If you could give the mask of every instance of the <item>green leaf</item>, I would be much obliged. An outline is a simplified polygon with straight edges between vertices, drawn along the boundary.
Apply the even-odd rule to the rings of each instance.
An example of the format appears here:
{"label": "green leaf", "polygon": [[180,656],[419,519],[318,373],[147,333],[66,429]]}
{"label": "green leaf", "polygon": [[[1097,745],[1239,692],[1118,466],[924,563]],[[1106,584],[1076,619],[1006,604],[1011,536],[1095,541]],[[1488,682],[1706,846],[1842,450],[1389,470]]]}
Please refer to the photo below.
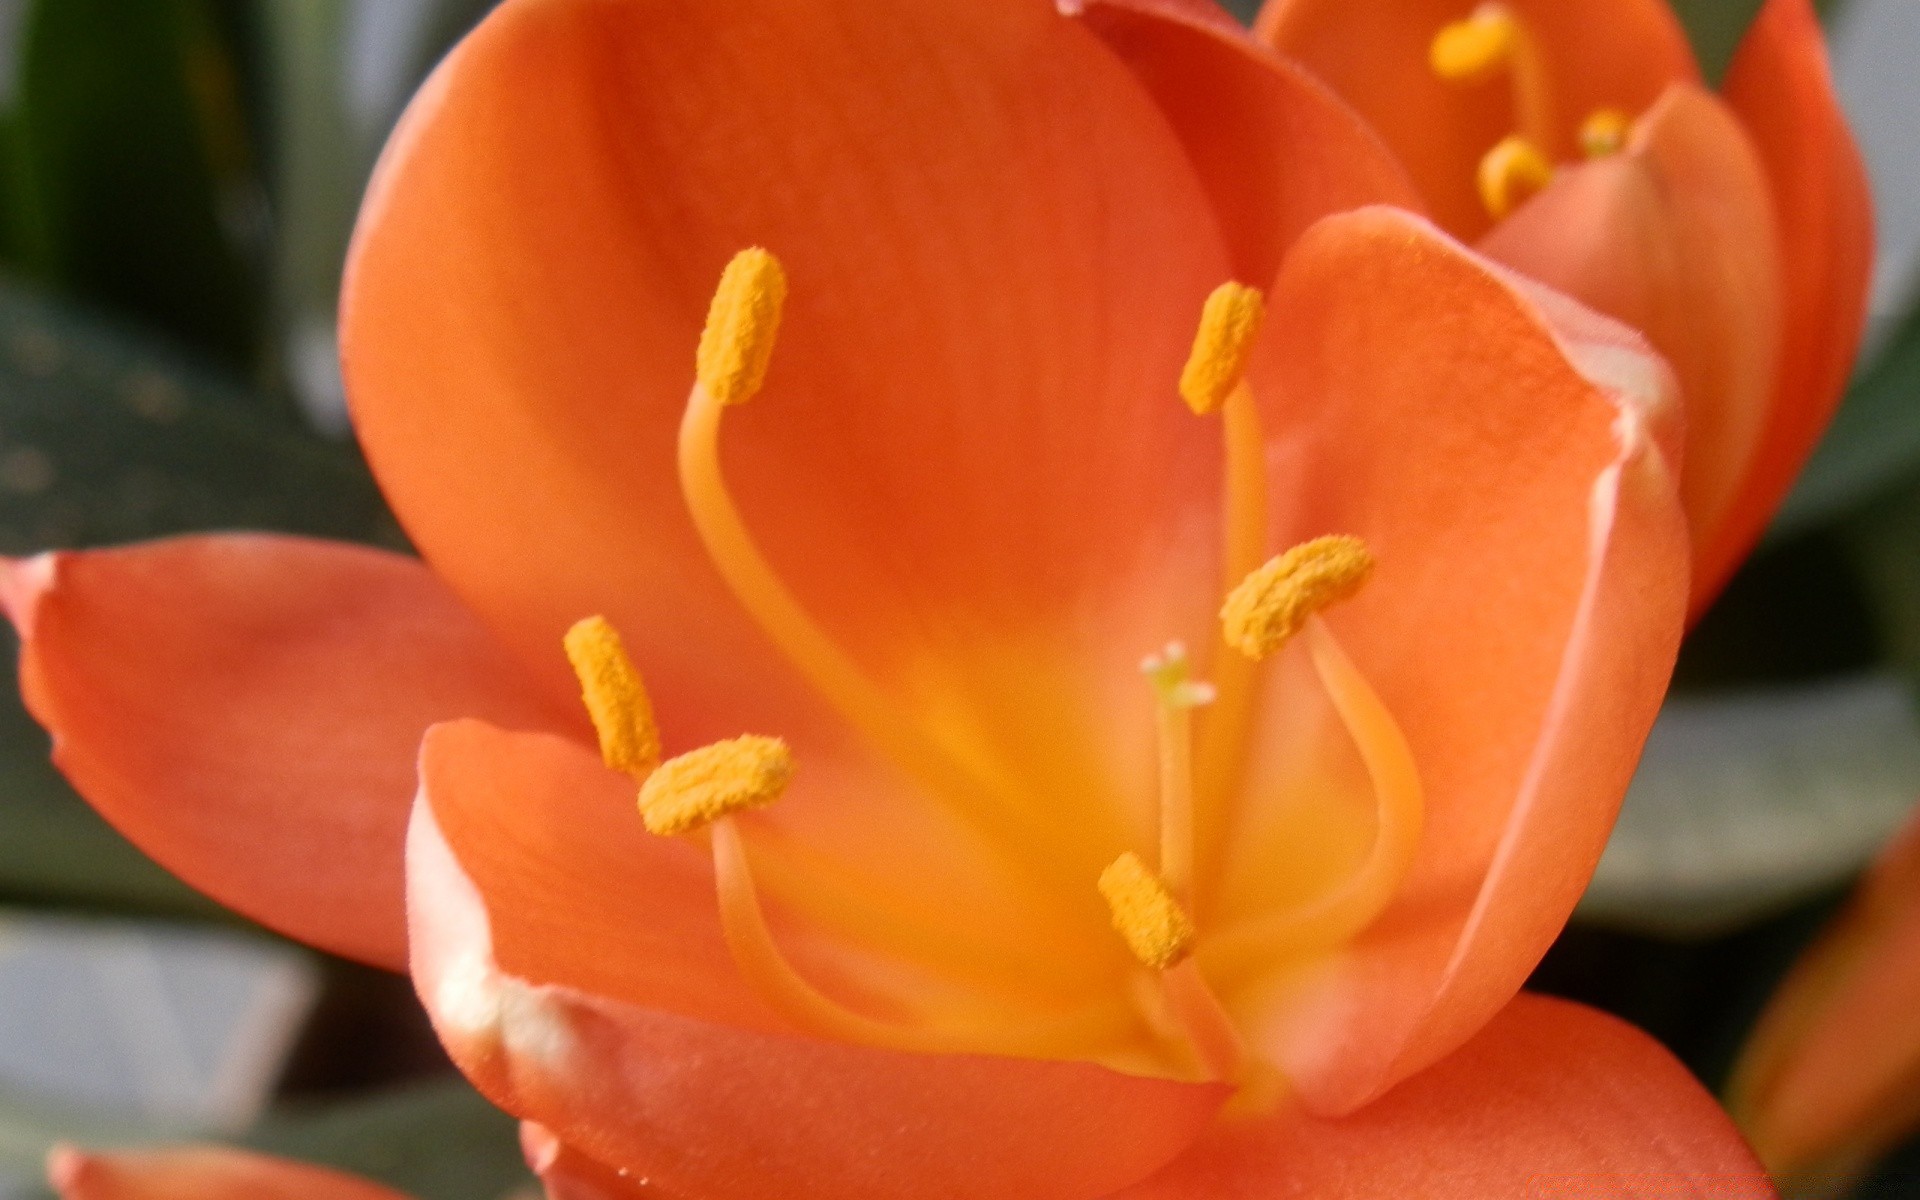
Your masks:
{"label": "green leaf", "polygon": [[15,105],[9,114],[5,241],[11,266],[69,294],[139,315],[236,367],[251,364],[257,346],[260,309],[256,252],[268,222],[248,143],[233,52],[206,0],[38,0],[26,18]]}
{"label": "green leaf", "polygon": [[1776,539],[1819,525],[1890,491],[1920,471],[1920,310],[1918,306],[1905,320],[1871,367],[1857,380],[1778,515],[1768,536]]}
{"label": "green leaf", "polygon": [[1700,936],[1723,931],[1839,883],[1859,869],[1909,813],[1920,794],[1920,727],[1905,680],[1883,672],[1833,682],[1669,701],[1654,731],[1602,861],[1578,911],[1588,921],[1668,935]]}
{"label": "green leaf", "polygon": [[[250,527],[399,545],[401,538],[364,465],[352,446],[329,443],[251,399],[244,389],[151,340],[0,281],[0,553],[23,554],[45,548],[98,545],[208,528]],[[0,709],[0,894],[14,899],[205,915],[213,908],[172,880],[106,827],[71,791],[47,761],[47,740],[7,687]]]}
{"label": "green leaf", "polygon": [[346,5],[337,0],[267,0],[259,12],[268,65],[274,160],[271,185],[276,215],[274,270],[280,347],[289,381],[318,415],[337,410],[339,389],[333,345],[340,273],[362,191],[391,125],[432,63],[491,6],[493,0],[390,0],[384,5]]}
{"label": "green leaf", "polygon": [[1673,0],[1673,7],[1685,26],[1705,74],[1710,81],[1717,83],[1724,74],[1747,28],[1763,6],[1765,0]]}
{"label": "green leaf", "polygon": [[281,1156],[326,1165],[372,1178],[423,1200],[496,1200],[531,1182],[519,1151],[516,1123],[459,1080],[424,1084],[354,1101],[290,1107],[271,1114],[257,1129],[236,1139],[214,1137],[205,1131],[51,1108],[29,1097],[0,1094],[0,1169],[20,1180],[38,1179],[47,1148],[60,1140],[95,1149],[218,1140]]}
{"label": "green leaf", "polygon": [[352,1103],[288,1109],[270,1117],[258,1130],[242,1139],[245,1144],[266,1152],[329,1165],[377,1179],[422,1200],[493,1200],[531,1181],[519,1149],[516,1122],[459,1081],[423,1085]]}

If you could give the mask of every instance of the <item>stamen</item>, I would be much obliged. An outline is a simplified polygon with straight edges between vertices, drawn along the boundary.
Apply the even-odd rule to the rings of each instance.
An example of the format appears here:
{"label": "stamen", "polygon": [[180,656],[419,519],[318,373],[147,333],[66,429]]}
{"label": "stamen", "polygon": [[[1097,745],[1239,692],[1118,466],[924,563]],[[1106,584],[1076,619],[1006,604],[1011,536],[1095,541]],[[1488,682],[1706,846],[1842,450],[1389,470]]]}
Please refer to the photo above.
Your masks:
{"label": "stamen", "polygon": [[1162,881],[1149,870],[1134,852],[1125,852],[1100,873],[1098,889],[1109,905],[1113,925],[1140,963],[1162,972],[1186,959],[1196,935],[1193,923]]}
{"label": "stamen", "polygon": [[1504,71],[1511,81],[1514,120],[1520,132],[1538,144],[1551,143],[1556,126],[1545,60],[1523,20],[1506,4],[1491,2],[1482,4],[1465,19],[1448,24],[1438,32],[1429,47],[1429,67],[1439,79],[1465,87],[1484,83]]}
{"label": "stamen", "polygon": [[1285,644],[1312,615],[1354,595],[1370,578],[1374,564],[1372,553],[1360,538],[1336,534],[1297,545],[1250,574],[1228,597],[1220,614],[1227,641],[1251,659],[1264,659]]}
{"label": "stamen", "polygon": [[743,845],[734,821],[723,816],[711,825],[711,841],[723,934],[736,964],[752,987],[799,1026],[833,1039],[913,1051],[935,1053],[963,1051],[968,1047],[935,1030],[896,1026],[855,1013],[823,994],[801,977],[775,943],[765,921]]}
{"label": "stamen", "polygon": [[697,378],[700,385],[718,404],[731,405],[745,402],[761,389],[769,366],[787,292],[787,281],[781,262],[765,249],[756,247],[738,252],[726,267],[712,300],[697,352]]}
{"label": "stamen", "polygon": [[1302,907],[1263,915],[1210,935],[1209,961],[1225,979],[1244,979],[1300,954],[1345,943],[1369,926],[1393,900],[1417,850],[1424,822],[1423,788],[1411,749],[1394,718],[1322,619],[1307,622],[1308,647],[1319,679],[1360,755],[1373,791],[1376,814],[1372,849],[1347,880]]}
{"label": "stamen", "polygon": [[603,616],[592,616],[577,622],[564,636],[563,645],[581,686],[583,700],[597,732],[604,762],[611,769],[642,777],[659,765],[661,748],[651,706],[640,676],[627,655],[617,631]]}
{"label": "stamen", "polygon": [[1180,379],[1179,391],[1196,415],[1207,415],[1219,409],[1242,383],[1264,316],[1264,297],[1260,290],[1230,281],[1217,287],[1207,298],[1189,358]]}
{"label": "stamen", "polygon": [[1485,207],[1494,218],[1503,219],[1522,203],[1547,186],[1552,181],[1553,167],[1537,145],[1515,134],[1504,139],[1483,157],[1478,172],[1478,186]]}
{"label": "stamen", "polygon": [[1592,112],[1583,123],[1580,132],[1580,141],[1584,152],[1589,159],[1598,159],[1617,153],[1625,147],[1633,125],[1633,118],[1622,110],[1606,108]]}
{"label": "stamen", "polygon": [[1231,1018],[1193,959],[1189,958],[1161,974],[1160,979],[1170,1015],[1184,1032],[1203,1068],[1211,1078],[1235,1083],[1243,1076],[1246,1062],[1244,1043]]}
{"label": "stamen", "polygon": [[1478,172],[1478,184],[1482,200],[1489,214],[1502,220],[1521,204],[1548,185],[1553,178],[1553,166],[1536,145],[1524,138],[1514,135],[1504,139],[1483,157]]}
{"label": "stamen", "polygon": [[675,836],[697,830],[733,813],[769,805],[781,795],[793,775],[793,762],[785,742],[776,738],[748,735],[711,744],[664,762],[644,781],[639,794],[639,808],[648,831],[663,836]]}
{"label": "stamen", "polygon": [[1174,898],[1190,904],[1194,864],[1194,807],[1191,720],[1191,709],[1211,703],[1216,695],[1212,685],[1190,679],[1190,665],[1185,647],[1178,642],[1169,644],[1161,654],[1147,658],[1141,665],[1156,694],[1160,771],[1159,808],[1161,876]]}
{"label": "stamen", "polygon": [[[1209,296],[1181,384],[1182,396],[1198,415],[1221,411],[1224,460],[1222,587],[1231,587],[1259,565],[1267,553],[1266,447],[1258,405],[1244,375],[1264,314],[1264,297],[1258,290],[1227,282]],[[1216,663],[1214,672],[1220,701],[1205,724],[1197,785],[1202,799],[1223,804],[1235,789],[1255,713],[1255,677],[1251,663],[1229,655]],[[1182,900],[1192,901],[1190,882],[1198,870],[1192,859],[1215,850],[1211,823],[1205,847],[1193,844],[1198,831],[1191,821],[1184,836],[1163,820],[1162,870]],[[1166,845],[1179,840],[1191,848],[1180,854],[1167,854]],[[1170,740],[1162,733],[1163,761]]]}
{"label": "stamen", "polygon": [[[726,393],[743,400],[751,391],[726,392],[708,379],[709,346],[754,345],[755,371],[763,370],[773,341],[774,320],[737,318],[781,290],[750,272],[753,251],[743,251],[723,279],[702,344],[700,382],[692,389],[679,432],[678,465],[682,493],[690,516],[711,560],[739,602],[787,659],[841,716],[960,818],[981,828],[1031,875],[1042,876],[1052,890],[1066,895],[1085,884],[1042,844],[1071,834],[1065,824],[1049,829],[1050,815],[1019,804],[1002,790],[984,784],[902,712],[900,705],[868,679],[860,667],[813,619],[761,552],[729,491],[719,461],[719,438]],[[717,372],[715,380],[758,378],[745,369],[739,373]],[[715,349],[710,357],[725,361],[732,352]]]}
{"label": "stamen", "polygon": [[1520,36],[1519,23],[1507,7],[1497,2],[1480,5],[1469,17],[1444,26],[1431,42],[1429,58],[1431,68],[1438,77],[1449,82],[1474,83],[1484,81],[1510,64],[1515,55]]}

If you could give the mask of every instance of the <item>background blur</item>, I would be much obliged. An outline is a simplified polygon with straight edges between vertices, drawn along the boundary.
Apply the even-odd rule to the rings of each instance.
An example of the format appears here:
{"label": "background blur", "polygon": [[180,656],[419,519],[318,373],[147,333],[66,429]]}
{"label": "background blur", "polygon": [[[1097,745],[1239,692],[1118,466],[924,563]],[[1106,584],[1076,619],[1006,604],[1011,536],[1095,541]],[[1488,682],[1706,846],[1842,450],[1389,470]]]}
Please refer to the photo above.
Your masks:
{"label": "background blur", "polygon": [[[423,72],[488,6],[487,0],[0,0],[0,553],[94,545],[196,529],[248,526],[405,546],[349,438],[340,392],[332,320],[338,274],[358,195],[385,134]],[[1920,0],[1843,0],[1825,5],[1840,86],[1868,154],[1879,207],[1881,249],[1869,350],[1843,412],[1762,550],[1687,644],[1677,686],[1582,913],[1539,970],[1534,986],[1610,1008],[1655,1033],[1715,1087],[1771,986],[1920,793],[1920,310],[1911,303],[1920,256]],[[430,1200],[487,1200],[527,1186],[511,1125],[449,1073],[404,980],[320,956],[243,925],[166,876],[97,819],[48,765],[46,737],[0,688],[0,1199],[39,1195],[40,1157],[55,1137],[97,1143],[212,1136],[356,1169]],[[1758,0],[1676,0],[1712,76],[1723,68]],[[1892,1158],[1858,1196],[1920,1198],[1920,1144]]]}

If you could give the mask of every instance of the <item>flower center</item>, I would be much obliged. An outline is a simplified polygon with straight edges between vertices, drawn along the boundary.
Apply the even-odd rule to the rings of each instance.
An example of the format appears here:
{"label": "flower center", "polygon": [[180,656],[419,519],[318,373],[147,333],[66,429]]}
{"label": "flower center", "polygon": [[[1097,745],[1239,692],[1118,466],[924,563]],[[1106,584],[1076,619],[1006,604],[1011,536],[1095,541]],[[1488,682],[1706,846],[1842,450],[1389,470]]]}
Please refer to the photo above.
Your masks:
{"label": "flower center", "polygon": [[[1429,45],[1429,67],[1438,78],[1461,87],[1479,87],[1504,78],[1511,90],[1516,129],[1484,154],[1477,169],[1477,185],[1484,206],[1499,221],[1552,182],[1556,170],[1547,148],[1557,144],[1562,128],[1555,108],[1548,63],[1523,19],[1504,3],[1483,3],[1465,18],[1443,26]],[[1616,109],[1601,108],[1587,115],[1574,138],[1589,159],[1609,156],[1625,148],[1633,125],[1632,117]]]}
{"label": "flower center", "polygon": [[[1175,642],[1141,664],[1155,702],[1159,768],[1157,848],[1122,853],[1094,880],[1061,873],[1074,858],[1049,850],[1056,828],[983,778],[884,692],[806,611],[754,542],[719,470],[718,435],[725,408],[753,399],[767,372],[787,284],[780,263],[762,249],[738,254],[721,279],[697,355],[698,371],[681,428],[678,455],[683,496],[707,552],[742,606],[825,700],[878,751],[993,843],[1039,904],[1064,886],[1073,905],[1097,889],[1135,966],[1121,991],[1081,1010],[1053,1008],[1022,1020],[882,1020],[830,995],[796,968],[768,926],[740,825],[752,811],[779,802],[797,768],[787,744],[777,737],[748,733],[665,759],[642,679],[613,627],[600,616],[579,621],[564,639],[607,765],[636,779],[641,819],[653,834],[704,840],[711,852],[722,931],[742,977],[799,1027],[827,1037],[911,1051],[1012,1053],[1043,1057],[1114,1057],[1098,1048],[1119,1042],[1145,1047],[1148,1069],[1189,1077],[1243,1082],[1255,1068],[1220,987],[1256,982],[1265,966],[1326,951],[1357,934],[1385,908],[1409,862],[1422,819],[1418,776],[1400,731],[1318,614],[1356,594],[1373,574],[1373,557],[1360,538],[1319,537],[1266,561],[1266,486],[1259,415],[1245,374],[1264,314],[1259,291],[1229,283],[1209,297],[1179,392],[1198,416],[1221,415],[1225,459],[1223,647],[1214,683],[1196,681],[1186,649]],[[1230,812],[1241,785],[1256,722],[1260,662],[1302,637],[1318,684],[1364,767],[1373,793],[1372,848],[1338,884],[1306,902],[1209,924],[1206,888],[1230,839],[1217,832],[1205,847],[1196,838],[1196,811],[1203,801]],[[1193,713],[1211,709],[1198,755]],[[1116,1011],[1134,1032],[1113,1029]]]}

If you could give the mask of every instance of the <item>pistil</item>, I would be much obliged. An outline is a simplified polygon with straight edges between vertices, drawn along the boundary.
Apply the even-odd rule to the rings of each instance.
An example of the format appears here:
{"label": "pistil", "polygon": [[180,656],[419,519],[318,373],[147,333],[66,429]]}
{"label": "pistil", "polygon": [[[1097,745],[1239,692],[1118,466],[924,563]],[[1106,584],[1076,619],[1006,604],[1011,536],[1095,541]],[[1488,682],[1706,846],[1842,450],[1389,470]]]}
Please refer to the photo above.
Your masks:
{"label": "pistil", "polygon": [[1190,665],[1184,645],[1173,643],[1141,664],[1156,696],[1160,775],[1159,799],[1160,873],[1174,896],[1184,904],[1191,905],[1194,868],[1194,798],[1192,748],[1192,710],[1215,700],[1213,686],[1190,679]]}

